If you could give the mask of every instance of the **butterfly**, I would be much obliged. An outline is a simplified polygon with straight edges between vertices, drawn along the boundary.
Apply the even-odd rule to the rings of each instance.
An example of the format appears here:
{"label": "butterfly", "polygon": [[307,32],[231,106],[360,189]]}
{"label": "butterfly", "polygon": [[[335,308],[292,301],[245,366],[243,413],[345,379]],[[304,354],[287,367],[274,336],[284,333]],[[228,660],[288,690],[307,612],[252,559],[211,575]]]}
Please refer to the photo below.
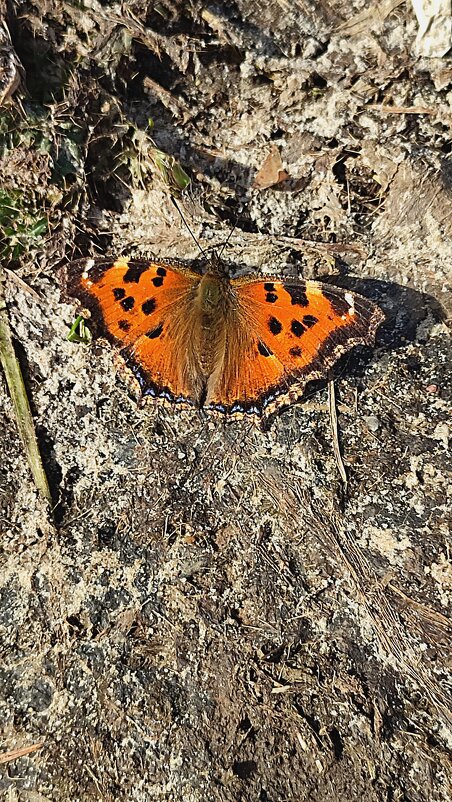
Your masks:
{"label": "butterfly", "polygon": [[84,259],[69,263],[65,269],[66,295],[78,300],[97,334],[115,346],[141,401],[161,399],[233,415],[265,415],[300,398],[307,383],[324,377],[340,356],[358,344],[371,345],[385,314],[373,302],[353,292],[315,281],[251,275],[231,278],[223,260],[213,257],[199,270],[176,261]]}

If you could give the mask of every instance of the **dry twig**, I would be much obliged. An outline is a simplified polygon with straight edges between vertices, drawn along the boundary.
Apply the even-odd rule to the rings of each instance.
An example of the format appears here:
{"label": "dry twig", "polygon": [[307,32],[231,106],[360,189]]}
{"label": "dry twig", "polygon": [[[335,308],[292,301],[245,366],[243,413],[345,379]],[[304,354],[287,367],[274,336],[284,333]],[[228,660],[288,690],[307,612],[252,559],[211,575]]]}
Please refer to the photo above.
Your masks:
{"label": "dry twig", "polygon": [[40,749],[44,744],[45,740],[23,747],[8,751],[0,754],[0,764],[4,764],[12,761],[32,753]]}

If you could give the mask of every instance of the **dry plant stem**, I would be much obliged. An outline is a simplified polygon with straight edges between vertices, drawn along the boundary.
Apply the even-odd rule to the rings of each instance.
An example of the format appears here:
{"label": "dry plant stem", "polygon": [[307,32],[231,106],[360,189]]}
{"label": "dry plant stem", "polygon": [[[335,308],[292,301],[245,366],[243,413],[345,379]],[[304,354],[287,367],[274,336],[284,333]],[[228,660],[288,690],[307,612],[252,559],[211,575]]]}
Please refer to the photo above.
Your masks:
{"label": "dry plant stem", "polygon": [[0,361],[4,371],[14,410],[18,430],[26,452],[28,461],[36,487],[43,497],[51,502],[51,495],[40,455],[30,408],[20,367],[14,351],[4,295],[5,275],[4,270],[0,266]]}
{"label": "dry plant stem", "polygon": [[329,378],[328,385],[328,402],[330,417],[331,428],[333,444],[333,449],[338,469],[343,482],[346,487],[347,483],[347,473],[342,458],[339,441],[336,402],[334,382],[333,378]]}
{"label": "dry plant stem", "polygon": [[10,762],[19,758],[25,756],[34,752],[41,748],[46,742],[42,741],[31,745],[13,750],[0,754],[0,764]]}

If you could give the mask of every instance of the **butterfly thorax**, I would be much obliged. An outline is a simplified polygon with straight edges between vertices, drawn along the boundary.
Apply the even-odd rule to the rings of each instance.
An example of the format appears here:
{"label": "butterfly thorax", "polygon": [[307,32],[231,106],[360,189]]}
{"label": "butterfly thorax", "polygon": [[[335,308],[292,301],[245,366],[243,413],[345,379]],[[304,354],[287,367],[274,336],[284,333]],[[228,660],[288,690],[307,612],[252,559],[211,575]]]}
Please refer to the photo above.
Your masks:
{"label": "butterfly thorax", "polygon": [[208,319],[212,317],[216,319],[224,313],[225,309],[225,302],[228,296],[229,282],[218,275],[209,272],[204,275],[199,285],[198,296],[201,313]]}
{"label": "butterfly thorax", "polygon": [[208,259],[200,260],[199,263],[200,269],[206,278],[208,276],[227,280],[229,275],[228,267],[226,262],[222,260],[216,252],[213,252]]}

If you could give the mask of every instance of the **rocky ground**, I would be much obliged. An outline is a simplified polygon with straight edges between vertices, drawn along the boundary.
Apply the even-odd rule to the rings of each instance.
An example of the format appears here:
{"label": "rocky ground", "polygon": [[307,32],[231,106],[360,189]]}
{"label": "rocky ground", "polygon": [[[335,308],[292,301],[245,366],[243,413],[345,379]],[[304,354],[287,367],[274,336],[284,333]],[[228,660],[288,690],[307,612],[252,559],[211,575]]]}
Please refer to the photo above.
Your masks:
{"label": "rocky ground", "polygon": [[[407,3],[358,4],[243,0],[209,5],[164,0],[159,4],[27,0],[3,10],[23,72],[21,81],[0,114],[0,247],[7,278],[8,313],[53,497],[52,513],[33,487],[5,382],[0,378],[0,634],[1,794],[10,802],[121,800],[176,802],[331,802],[446,802],[451,796],[450,604],[452,583],[447,501],[449,470],[447,417],[451,371],[447,326],[452,226],[450,139],[452,87],[450,60],[418,56],[415,45],[418,24]],[[112,350],[96,342],[89,346],[66,341],[76,308],[61,296],[60,266],[83,255],[115,255],[195,258],[199,253],[171,200],[168,178],[156,164],[156,147],[182,165],[192,182],[180,201],[189,224],[204,248],[223,243],[235,223],[225,257],[236,269],[325,278],[373,298],[387,314],[374,348],[353,350],[335,369],[339,439],[349,482],[344,487],[335,457],[325,382],[311,389],[304,401],[275,417],[265,432],[248,421],[223,420],[163,405],[139,409],[116,374]]]}

